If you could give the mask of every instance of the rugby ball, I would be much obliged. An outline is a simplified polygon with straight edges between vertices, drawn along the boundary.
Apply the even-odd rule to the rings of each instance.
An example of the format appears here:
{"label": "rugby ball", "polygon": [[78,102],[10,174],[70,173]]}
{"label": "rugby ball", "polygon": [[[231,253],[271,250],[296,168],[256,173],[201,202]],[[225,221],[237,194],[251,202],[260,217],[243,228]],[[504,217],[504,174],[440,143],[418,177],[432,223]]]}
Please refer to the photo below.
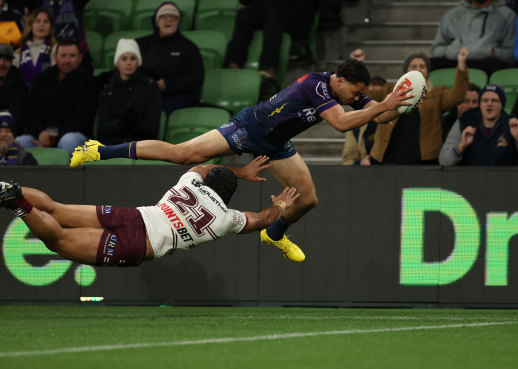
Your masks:
{"label": "rugby ball", "polygon": [[410,99],[405,101],[410,103],[413,105],[407,106],[400,106],[395,110],[400,114],[406,114],[412,111],[421,101],[424,95],[426,86],[426,81],[424,77],[421,72],[417,71],[411,71],[400,77],[395,86],[393,91],[402,83],[404,84],[399,88],[402,90],[412,87],[414,89],[408,93],[415,96]]}

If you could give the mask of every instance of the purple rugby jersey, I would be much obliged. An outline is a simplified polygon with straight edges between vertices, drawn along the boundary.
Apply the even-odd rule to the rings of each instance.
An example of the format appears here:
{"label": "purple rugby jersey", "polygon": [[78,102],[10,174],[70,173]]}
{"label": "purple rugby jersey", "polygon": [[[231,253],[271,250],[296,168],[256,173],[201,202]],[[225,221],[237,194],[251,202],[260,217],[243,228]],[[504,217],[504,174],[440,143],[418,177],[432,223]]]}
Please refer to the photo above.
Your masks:
{"label": "purple rugby jersey", "polygon": [[[259,103],[255,108],[255,115],[258,127],[263,135],[267,137],[270,142],[280,144],[285,142],[300,133],[323,120],[320,116],[321,113],[339,103],[332,95],[330,83],[330,77],[335,72],[322,72],[318,73],[311,73],[301,77],[292,84],[272,97],[267,101]],[[359,99],[351,106],[356,110],[363,108],[372,99],[362,94]]]}

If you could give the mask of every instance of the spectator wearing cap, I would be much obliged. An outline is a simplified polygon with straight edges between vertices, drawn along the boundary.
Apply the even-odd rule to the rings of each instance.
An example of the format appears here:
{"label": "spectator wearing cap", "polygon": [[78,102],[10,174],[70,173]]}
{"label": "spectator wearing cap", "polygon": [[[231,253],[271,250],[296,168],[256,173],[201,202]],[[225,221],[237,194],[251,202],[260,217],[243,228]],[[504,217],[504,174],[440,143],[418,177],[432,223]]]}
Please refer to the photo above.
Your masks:
{"label": "spectator wearing cap", "polygon": [[[426,87],[427,91],[420,104],[409,113],[400,115],[390,124],[379,124],[374,134],[374,140],[369,155],[361,159],[361,165],[382,164],[400,165],[425,164],[438,164],[438,158],[443,142],[441,118],[443,113],[455,107],[464,100],[468,86],[468,71],[466,65],[466,59],[469,54],[466,49],[461,49],[458,55],[458,64],[453,88],[449,89],[444,86],[434,86],[429,78],[430,66],[430,58],[422,52],[415,52],[410,54],[404,59],[403,72],[417,71],[421,72],[426,80]],[[386,96],[393,91],[395,83],[387,83],[381,88],[367,90],[367,95],[377,101],[383,101]]]}
{"label": "spectator wearing cap", "polygon": [[16,127],[14,117],[8,112],[0,112],[0,166],[5,165],[37,165],[38,163],[32,155],[24,150],[24,148],[15,142]]}
{"label": "spectator wearing cap", "polygon": [[156,81],[162,93],[162,109],[168,114],[177,109],[195,106],[199,103],[205,73],[201,54],[197,46],[181,34],[180,29],[182,18],[181,11],[174,2],[164,2],[156,10],[151,20],[154,30],[153,34],[137,39],[143,59],[142,70]]}
{"label": "spectator wearing cap", "polygon": [[98,89],[93,78],[89,72],[81,66],[82,55],[77,42],[70,40],[63,40],[58,42],[55,54],[55,65],[46,69],[37,76],[30,94],[24,135],[18,137],[17,141],[25,147],[57,147],[70,153],[74,151],[75,147],[84,143],[86,139],[92,135],[94,118],[97,111]]}
{"label": "spectator wearing cap", "polygon": [[97,136],[103,143],[111,145],[139,140],[157,139],[160,124],[161,108],[161,92],[156,82],[140,72],[138,68],[142,63],[142,59],[137,42],[132,39],[119,39],[114,58],[115,69],[102,91],[99,99],[98,122]]}
{"label": "spectator wearing cap", "polygon": [[13,50],[12,46],[0,42],[0,110],[6,110],[11,113],[18,125],[19,130],[22,128],[25,116],[24,112],[27,104],[28,96],[28,88],[21,73],[17,67],[13,66]]}
{"label": "spectator wearing cap", "polygon": [[516,165],[518,161],[518,119],[508,115],[503,108],[506,101],[505,91],[498,85],[490,84],[481,89],[479,100],[479,108],[472,109],[463,114],[458,121],[454,123],[441,150],[439,160],[441,165],[449,166],[456,165],[485,166],[502,165]]}

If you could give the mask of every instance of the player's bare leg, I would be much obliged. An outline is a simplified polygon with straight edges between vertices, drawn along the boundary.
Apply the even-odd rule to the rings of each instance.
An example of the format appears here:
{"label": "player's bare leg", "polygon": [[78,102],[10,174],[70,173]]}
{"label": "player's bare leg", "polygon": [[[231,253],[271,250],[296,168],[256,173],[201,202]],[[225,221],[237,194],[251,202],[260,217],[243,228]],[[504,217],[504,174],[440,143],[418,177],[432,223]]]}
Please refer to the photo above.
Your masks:
{"label": "player's bare leg", "polygon": [[98,228],[102,228],[97,216],[96,207],[91,205],[69,205],[56,202],[42,191],[35,189],[26,187],[22,187],[23,196],[36,208],[49,214],[56,219],[59,224],[63,227],[78,228],[87,227]]}
{"label": "player's bare leg", "polygon": [[101,228],[74,228],[66,229],[62,228],[55,218],[49,214],[34,207],[27,215],[22,218],[22,219],[33,234],[45,244],[48,249],[57,253],[67,259],[80,263],[94,265],[96,262],[97,251],[100,240],[104,230]]}
{"label": "player's bare leg", "polygon": [[261,231],[260,236],[261,240],[274,245],[280,249],[285,257],[294,261],[303,261],[305,256],[298,246],[289,240],[285,234],[286,229],[302,217],[306,213],[317,205],[318,201],[314,184],[308,167],[298,153],[290,158],[280,160],[272,161],[269,170],[276,179],[284,186],[295,187],[300,194],[301,194],[294,204],[286,211],[278,221],[271,226]]}

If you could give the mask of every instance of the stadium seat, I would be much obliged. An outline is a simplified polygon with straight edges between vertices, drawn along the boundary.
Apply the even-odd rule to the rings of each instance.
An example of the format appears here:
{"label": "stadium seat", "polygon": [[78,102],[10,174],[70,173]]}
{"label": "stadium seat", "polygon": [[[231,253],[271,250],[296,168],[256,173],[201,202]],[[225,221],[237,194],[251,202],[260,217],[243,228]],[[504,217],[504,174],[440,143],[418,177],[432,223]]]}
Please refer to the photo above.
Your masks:
{"label": "stadium seat", "polygon": [[[291,38],[288,33],[284,33],[279,56],[279,64],[278,64],[276,80],[281,88],[285,88],[285,82],[287,67],[289,60],[291,45]],[[259,70],[259,62],[262,51],[263,41],[263,31],[255,31],[249,47],[247,60],[244,65],[245,69]]]}
{"label": "stadium seat", "polygon": [[106,36],[103,47],[103,63],[102,67],[110,69],[114,69],[114,62],[113,60],[118,41],[121,38],[127,38],[134,39],[145,36],[150,34],[150,32],[145,30],[125,30],[112,33]]}
{"label": "stadium seat", "polygon": [[132,2],[127,0],[90,0],[85,6],[83,17],[84,25],[85,30],[94,31],[99,33],[104,37],[111,33],[126,29],[130,27],[129,19],[130,19],[132,8]]}
{"label": "stadium seat", "polygon": [[207,30],[192,30],[183,32],[184,36],[196,44],[200,50],[204,65],[206,71],[222,68],[223,66],[224,59],[227,46],[227,41],[224,34],[220,32]]}
{"label": "stadium seat", "polygon": [[[429,78],[435,86],[445,85],[448,88],[452,88],[455,78],[456,68],[444,68],[431,71],[429,75]],[[488,79],[487,74],[483,70],[470,68],[468,69],[469,75],[469,81],[477,85],[481,88],[487,84]]]}
{"label": "stadium seat", "polygon": [[261,82],[261,75],[256,71],[245,69],[220,69],[218,70],[208,71],[205,76],[205,80],[202,89],[202,103],[208,103],[228,110],[235,114],[245,107],[257,104],[259,97]]}
{"label": "stadium seat", "polygon": [[63,150],[56,148],[38,147],[33,148],[26,148],[25,150],[33,155],[39,165],[69,165],[70,161],[70,154]]}
{"label": "stadium seat", "polygon": [[102,35],[97,32],[87,30],[85,33],[86,41],[89,47],[90,53],[92,57],[93,65],[94,68],[98,68],[102,66],[102,56],[103,44],[104,40]]}
{"label": "stadium seat", "polygon": [[161,112],[160,125],[157,139],[159,140],[163,140],[165,135],[165,132],[167,128],[168,122],[168,118],[167,114],[163,111]]}
{"label": "stadium seat", "polygon": [[[134,6],[131,18],[132,29],[153,31],[152,21],[152,17],[159,5],[163,3],[163,0],[134,0]],[[191,30],[192,28],[195,8],[196,4],[196,0],[174,0],[176,4],[181,11],[182,15],[182,20],[180,26],[181,31]]]}
{"label": "stadium seat", "polygon": [[[199,128],[206,131],[216,128],[228,122],[231,117],[227,110],[208,107],[195,107],[191,108],[178,109],[172,112],[169,118],[168,130],[184,127],[190,127]],[[171,137],[168,132],[166,135],[166,142]]]}
{"label": "stadium seat", "polygon": [[211,30],[220,32],[225,35],[227,42],[231,39],[232,34],[235,22],[235,18],[238,10],[242,7],[238,0],[198,0],[198,7],[195,16],[195,20],[194,29],[199,30]]}
{"label": "stadium seat", "polygon": [[[193,138],[197,137],[211,130],[206,128],[200,127],[188,127],[190,126],[172,127],[170,126],[166,133],[165,141],[173,144],[177,144],[188,141]],[[224,160],[220,157],[211,159],[205,163],[215,164],[220,163]]]}
{"label": "stadium seat", "polygon": [[518,97],[518,68],[510,68],[496,71],[492,73],[489,79],[489,83],[494,84],[501,86],[504,90],[506,94],[506,103],[504,109],[508,114],[510,114]]}

